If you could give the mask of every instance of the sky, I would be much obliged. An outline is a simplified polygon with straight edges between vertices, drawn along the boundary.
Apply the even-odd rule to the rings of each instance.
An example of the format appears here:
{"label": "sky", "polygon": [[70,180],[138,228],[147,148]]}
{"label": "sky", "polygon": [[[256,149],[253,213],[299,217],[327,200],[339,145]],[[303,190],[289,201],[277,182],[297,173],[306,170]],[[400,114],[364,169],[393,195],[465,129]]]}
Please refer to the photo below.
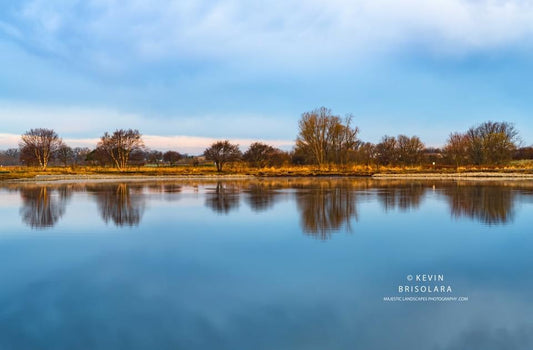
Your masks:
{"label": "sky", "polygon": [[94,146],[103,132],[123,128],[138,128],[143,134],[148,147],[198,153],[216,139],[230,139],[244,147],[256,139],[290,150],[298,131],[298,121],[302,113],[324,105],[340,116],[352,114],[363,141],[378,142],[383,135],[418,135],[429,146],[442,146],[451,131],[461,131],[486,120],[512,122],[517,127],[525,145],[533,144],[533,1],[479,0],[275,0],[265,1],[243,0],[120,0],[0,0],[0,148],[16,147],[21,133],[36,127],[54,128],[71,146]]}

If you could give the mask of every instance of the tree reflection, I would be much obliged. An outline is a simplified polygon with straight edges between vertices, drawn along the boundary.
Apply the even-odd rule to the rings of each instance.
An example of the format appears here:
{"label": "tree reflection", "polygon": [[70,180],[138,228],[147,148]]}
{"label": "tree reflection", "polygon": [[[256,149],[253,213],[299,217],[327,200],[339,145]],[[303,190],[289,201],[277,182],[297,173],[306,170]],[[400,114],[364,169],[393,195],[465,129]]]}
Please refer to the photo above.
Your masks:
{"label": "tree reflection", "polygon": [[207,191],[205,205],[218,213],[228,214],[230,211],[239,207],[239,202],[240,198],[239,189],[237,185],[233,183],[218,181],[215,188]]}
{"label": "tree reflection", "polygon": [[425,193],[427,187],[420,183],[404,184],[392,183],[388,185],[381,184],[378,190],[377,195],[378,198],[386,212],[397,208],[403,211],[413,209],[417,209],[420,205]]}
{"label": "tree reflection", "polygon": [[43,229],[53,227],[63,215],[65,212],[67,202],[71,194],[71,189],[66,186],[59,187],[55,189],[45,186],[40,186],[36,187],[27,187],[19,189],[22,201],[22,206],[20,210],[20,214],[24,223],[35,229]]}
{"label": "tree reflection", "polygon": [[320,182],[318,186],[299,191],[296,196],[297,204],[301,217],[301,225],[304,232],[320,239],[326,239],[330,238],[332,233],[339,230],[344,227],[351,233],[351,227],[350,222],[353,217],[357,220],[357,211],[356,204],[357,200],[356,193],[352,188],[333,183],[325,182]]}
{"label": "tree reflection", "polygon": [[153,184],[149,184],[147,187],[149,193],[160,194],[162,198],[167,201],[174,201],[179,199],[180,197],[178,194],[182,192],[182,186],[174,183],[157,183]]}
{"label": "tree reflection", "polygon": [[101,216],[106,223],[112,222],[117,226],[136,226],[140,223],[145,207],[145,200],[142,191],[142,187],[133,187],[127,184],[123,183],[118,185],[108,186],[100,186],[88,187],[87,190],[94,193]]}
{"label": "tree reflection", "polygon": [[249,195],[246,198],[252,210],[257,212],[264,211],[268,209],[273,207],[276,201],[279,196],[279,192],[277,192],[278,186],[274,186],[270,183],[260,182],[262,183],[251,183],[246,191]]}
{"label": "tree reflection", "polygon": [[206,187],[205,198],[200,194],[194,197],[205,199],[205,205],[217,213],[226,214],[239,207],[241,195],[253,211],[260,212],[273,208],[280,199],[296,200],[303,232],[321,239],[326,239],[339,230],[351,230],[350,224],[357,218],[357,201],[366,198],[377,200],[386,211],[398,209],[402,211],[420,208],[424,197],[433,188],[442,200],[447,201],[452,216],[471,218],[490,225],[507,223],[513,220],[516,200],[522,202],[533,196],[533,182],[477,183],[464,181],[450,182],[356,179],[308,178],[286,179],[220,180],[184,180],[179,182],[165,181],[134,183],[114,183],[59,185],[4,185],[5,189],[19,191],[22,201],[20,213],[23,222],[33,228],[45,228],[54,226],[65,212],[66,204],[73,191],[86,191],[94,195],[100,215],[106,223],[112,222],[117,226],[135,226],[139,224],[144,213],[146,200],[157,199],[174,200],[184,197],[178,193],[186,194],[192,190],[199,193]]}
{"label": "tree reflection", "polygon": [[514,217],[514,210],[515,192],[510,188],[503,186],[498,186],[483,184],[465,186],[459,185],[445,187],[443,192],[447,197],[449,203],[452,216],[457,218],[463,216],[478,220],[489,225],[500,224],[510,222]]}

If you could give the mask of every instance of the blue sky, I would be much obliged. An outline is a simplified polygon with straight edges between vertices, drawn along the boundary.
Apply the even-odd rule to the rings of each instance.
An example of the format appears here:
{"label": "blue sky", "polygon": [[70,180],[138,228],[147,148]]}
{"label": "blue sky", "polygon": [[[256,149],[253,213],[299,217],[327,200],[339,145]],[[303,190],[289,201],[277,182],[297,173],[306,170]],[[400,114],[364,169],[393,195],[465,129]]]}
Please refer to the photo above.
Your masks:
{"label": "blue sky", "polygon": [[441,146],[451,131],[459,131],[486,120],[503,120],[515,123],[526,145],[533,143],[533,122],[530,117],[533,105],[533,1],[492,0],[372,0],[248,1],[242,0],[180,1],[42,0],[14,1],[0,0],[0,148],[16,146],[18,135],[31,127],[52,127],[72,145],[92,145],[104,131],[133,126],[145,134],[149,147],[197,152],[214,139],[228,138],[244,145],[257,138],[288,149],[297,134],[297,122],[302,112],[325,105],[340,115],[352,113],[365,141],[378,142],[382,135],[417,134],[428,146]]}

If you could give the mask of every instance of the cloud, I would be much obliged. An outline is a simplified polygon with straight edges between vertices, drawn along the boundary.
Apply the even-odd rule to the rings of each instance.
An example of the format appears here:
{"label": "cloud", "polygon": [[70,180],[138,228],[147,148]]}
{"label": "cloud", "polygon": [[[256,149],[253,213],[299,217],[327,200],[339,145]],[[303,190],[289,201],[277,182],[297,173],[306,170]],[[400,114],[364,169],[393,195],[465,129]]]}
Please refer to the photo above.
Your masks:
{"label": "cloud", "polygon": [[[276,120],[268,116],[245,114],[219,114],[158,116],[124,112],[110,108],[46,105],[8,102],[0,100],[0,119],[3,125],[3,131],[9,134],[20,134],[32,128],[51,128],[66,139],[95,139],[101,136],[104,132],[127,128],[138,129],[144,134],[167,136],[182,135],[198,135],[207,140],[224,139],[228,138],[234,140],[245,139],[244,144],[250,139],[274,139],[271,135],[278,134],[283,139],[292,139],[296,132],[297,125],[295,121],[289,120]],[[286,145],[290,141],[279,141]],[[192,138],[183,141],[193,142]],[[169,142],[174,146],[176,141]]]}
{"label": "cloud", "polygon": [[17,147],[20,140],[20,135],[1,133],[0,134],[0,148],[3,149],[11,148],[15,148]]}
{"label": "cloud", "polygon": [[[448,132],[470,126],[483,119],[505,119],[528,126],[530,87],[522,83],[533,74],[529,52],[533,30],[533,2],[494,0],[327,0],[274,0],[267,2],[235,0],[185,1],[34,0],[0,3],[0,96],[0,119],[5,133],[19,134],[32,127],[52,127],[67,139],[98,138],[104,131],[127,127],[137,128],[147,135],[191,135],[208,138],[252,139],[257,138],[290,140],[296,136],[298,116],[301,112],[324,105],[341,114],[351,112],[356,115],[362,138],[376,143],[384,133],[417,133],[429,144],[443,144]],[[522,127],[526,139],[530,128]]]}
{"label": "cloud", "polygon": [[[54,129],[70,147],[95,147],[101,135],[106,131],[111,132],[116,129],[125,128],[140,129],[146,146],[152,149],[165,150],[177,150],[184,153],[193,154],[201,154],[204,149],[217,140],[227,139],[238,144],[244,150],[253,142],[260,141],[285,150],[291,149],[295,145],[291,135],[296,133],[296,126],[290,122],[284,122],[254,115],[241,115],[231,116],[223,115],[181,116],[160,119],[139,114],[121,112],[113,109],[70,106],[55,106],[32,104],[14,103],[6,101],[0,101],[0,119],[6,132],[0,134],[0,149],[16,147],[20,140],[20,135],[29,129],[42,127]],[[289,129],[291,137],[287,139],[271,138],[265,135],[272,134],[278,128]]]}
{"label": "cloud", "polygon": [[[143,135],[145,146],[151,149],[164,150],[176,150],[180,152],[195,155],[200,154],[211,144],[216,141],[220,140],[220,138],[214,138],[195,136],[178,135],[172,136]],[[295,143],[290,140],[277,140],[251,139],[229,138],[230,142],[238,144],[243,151],[247,149],[251,143],[260,141],[285,150],[290,150]],[[100,139],[97,138],[63,138],[65,143],[72,147],[85,147],[94,148]],[[20,140],[20,135],[12,134],[0,133],[0,149],[16,148]]]}
{"label": "cloud", "polygon": [[[203,152],[204,149],[214,142],[220,140],[220,138],[214,138],[191,136],[178,135],[176,136],[165,136],[145,135],[143,138],[147,146],[151,148],[164,150],[173,149],[177,149],[182,152],[196,154]],[[294,142],[290,140],[267,140],[263,139],[259,140],[253,139],[242,139],[238,138],[236,139],[229,139],[231,142],[239,145],[241,149],[245,150],[252,142],[260,141],[279,148],[287,150],[291,148],[294,144]]]}
{"label": "cloud", "polygon": [[103,70],[119,71],[130,66],[164,60],[220,61],[242,67],[259,65],[266,66],[314,67],[341,61],[347,62],[377,52],[385,52],[413,44],[433,52],[448,54],[466,53],[512,45],[528,40],[533,31],[533,3],[529,1],[477,0],[365,0],[357,1],[335,0],[313,0],[309,1],[279,0],[264,2],[236,0],[201,1],[183,1],[155,0],[149,3],[138,1],[91,1],[31,0],[24,3],[3,20],[2,27],[27,45],[68,58],[88,61]]}

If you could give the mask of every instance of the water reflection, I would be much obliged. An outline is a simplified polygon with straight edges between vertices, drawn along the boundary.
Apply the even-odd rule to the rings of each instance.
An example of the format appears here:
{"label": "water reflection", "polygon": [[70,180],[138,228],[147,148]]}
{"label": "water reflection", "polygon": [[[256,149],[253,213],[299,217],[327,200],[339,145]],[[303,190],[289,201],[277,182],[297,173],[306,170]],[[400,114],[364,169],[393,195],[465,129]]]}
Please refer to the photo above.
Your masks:
{"label": "water reflection", "polygon": [[248,195],[246,199],[252,210],[258,212],[264,211],[272,208],[280,196],[279,188],[280,189],[284,188],[281,184],[273,182],[260,182],[258,183],[251,183],[246,190]]}
{"label": "water reflection", "polygon": [[314,236],[321,239],[328,239],[332,233],[343,228],[349,232],[352,232],[351,221],[353,219],[357,220],[357,196],[355,191],[349,187],[340,187],[330,182],[321,182],[318,186],[305,190],[297,192],[296,197],[297,204],[301,217],[301,225],[304,233]]}
{"label": "water reflection", "polygon": [[160,194],[164,200],[171,201],[177,200],[181,197],[175,194],[182,193],[183,186],[179,184],[171,183],[153,183],[155,184],[150,184],[146,186],[148,193]]}
{"label": "water reflection", "polygon": [[145,198],[142,192],[143,186],[134,186],[123,183],[112,186],[87,186],[87,191],[94,194],[100,214],[105,223],[113,222],[117,226],[135,226],[139,224],[145,209]]}
{"label": "water reflection", "polygon": [[49,228],[55,225],[65,212],[67,202],[71,194],[71,189],[65,186],[55,189],[45,186],[37,186],[33,187],[26,187],[20,190],[20,194],[22,201],[22,205],[20,209],[20,213],[23,222],[32,228],[39,229]]}
{"label": "water reflection", "polygon": [[457,184],[450,186],[444,187],[443,192],[449,204],[452,216],[456,218],[467,217],[474,219],[489,225],[500,224],[511,222],[514,217],[514,206],[516,193],[510,188],[503,186],[499,186],[478,184],[467,186]]}
{"label": "water reflection", "polygon": [[23,222],[33,228],[45,228],[54,226],[65,213],[68,200],[73,193],[88,193],[96,202],[98,212],[105,223],[113,223],[117,226],[135,226],[140,224],[148,201],[160,199],[173,202],[183,197],[184,193],[195,193],[194,198],[204,201],[206,207],[220,214],[231,214],[238,208],[242,199],[253,212],[272,210],[281,199],[295,202],[303,233],[327,240],[334,232],[343,230],[351,232],[353,223],[358,220],[358,207],[363,199],[379,202],[384,212],[418,210],[429,195],[434,199],[444,201],[448,204],[451,215],[456,218],[466,218],[490,225],[505,224],[513,221],[517,202],[530,201],[533,196],[533,182],[466,182],[382,181],[363,179],[263,179],[261,180],[188,181],[131,183],[94,183],[70,185],[6,185],[2,189],[20,192],[21,203],[20,214]]}
{"label": "water reflection", "polygon": [[403,211],[420,208],[419,207],[429,185],[421,183],[400,183],[396,182],[396,183],[381,184],[377,193],[377,196],[385,211],[395,210],[397,208]]}
{"label": "water reflection", "polygon": [[215,188],[210,188],[206,193],[206,198],[205,205],[213,210],[218,213],[227,214],[234,209],[236,209],[239,207],[240,195],[240,190],[239,185],[233,182],[229,182],[217,181]]}
{"label": "water reflection", "polygon": [[[0,219],[2,223],[0,309],[0,349],[252,349],[419,349],[422,343],[426,349],[533,349],[533,305],[530,296],[533,285],[533,237],[528,230],[532,223],[533,183],[417,182],[396,182],[365,179],[268,179],[229,181],[193,181],[59,185],[21,184],[0,186]],[[451,295],[415,293],[406,296],[469,297],[467,302],[384,302],[383,297],[397,294],[399,284],[406,283],[407,273],[442,273],[453,289]],[[85,234],[50,237],[49,231],[27,236],[31,228],[61,226],[56,232],[81,232]],[[119,232],[123,229],[132,234],[87,234],[94,231]],[[352,229],[353,236],[338,234]],[[129,231],[128,223],[141,226]],[[335,238],[324,244],[319,238]],[[478,223],[495,223],[490,228]],[[114,227],[117,222],[127,227]]]}

